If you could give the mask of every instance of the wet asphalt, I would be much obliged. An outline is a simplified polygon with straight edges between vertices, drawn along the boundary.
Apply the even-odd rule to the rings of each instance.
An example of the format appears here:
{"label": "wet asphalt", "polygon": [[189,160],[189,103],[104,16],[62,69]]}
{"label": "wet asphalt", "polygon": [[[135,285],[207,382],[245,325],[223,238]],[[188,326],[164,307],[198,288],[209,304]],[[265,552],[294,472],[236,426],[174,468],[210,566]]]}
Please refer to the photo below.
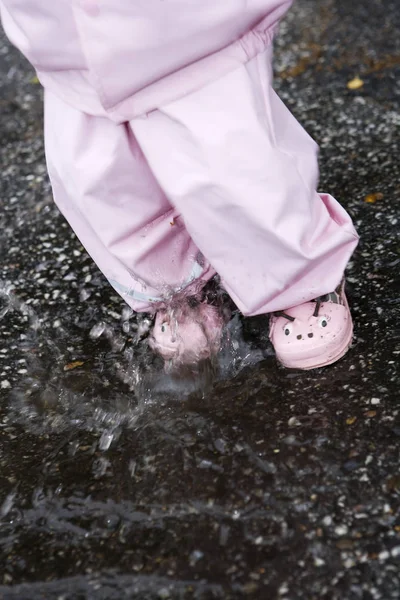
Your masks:
{"label": "wet asphalt", "polygon": [[400,428],[399,409],[400,361],[399,210],[400,180],[400,10],[396,0],[299,0],[283,24],[276,46],[276,90],[321,147],[321,190],[334,194],[351,213],[362,239],[348,270],[348,284],[356,330],[354,346],[344,359],[330,368],[306,373],[285,370],[277,365],[267,340],[267,319],[259,318],[232,322],[232,337],[237,343],[221,360],[219,377],[206,372],[194,381],[173,381],[161,375],[160,366],[144,343],[137,343],[136,319],[115,295],[53,205],[45,167],[42,136],[42,92],[30,67],[2,37],[0,41],[0,554],[0,599],[34,600],[207,599],[391,600],[400,598]]}

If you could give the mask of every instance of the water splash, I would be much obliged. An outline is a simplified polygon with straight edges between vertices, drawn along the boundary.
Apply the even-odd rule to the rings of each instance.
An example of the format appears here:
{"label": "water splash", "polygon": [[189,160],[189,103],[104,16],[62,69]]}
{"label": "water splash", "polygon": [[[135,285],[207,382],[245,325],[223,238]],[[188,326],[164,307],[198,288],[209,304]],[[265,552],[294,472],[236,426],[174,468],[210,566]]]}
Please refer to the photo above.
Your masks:
{"label": "water splash", "polygon": [[[11,391],[7,414],[10,421],[21,425],[31,432],[41,435],[45,432],[92,431],[99,433],[98,448],[104,453],[117,443],[124,428],[133,429],[144,427],[166,403],[180,403],[193,396],[205,397],[217,382],[235,377],[243,368],[256,364],[265,358],[267,352],[251,339],[245,339],[242,320],[236,313],[224,330],[222,349],[214,363],[207,361],[176,373],[165,373],[161,359],[153,355],[145,340],[152,325],[152,318],[136,314],[128,307],[123,307],[117,323],[100,319],[81,333],[77,343],[82,344],[86,355],[80,360],[70,360],[69,355],[74,351],[68,321],[55,329],[41,319],[28,303],[19,299],[13,288],[2,283],[0,287],[0,296],[6,303],[0,314],[4,320],[11,311],[27,317],[26,333],[20,343],[28,359],[27,373]],[[221,310],[224,310],[224,299],[221,293],[214,290],[212,300],[220,303]]]}
{"label": "water splash", "polygon": [[4,300],[6,304],[0,311],[0,320],[4,318],[10,311],[16,311],[27,317],[29,321],[29,327],[36,331],[40,328],[41,324],[40,320],[37,314],[29,304],[23,301],[15,294],[13,286],[4,282],[0,281],[0,299]]}

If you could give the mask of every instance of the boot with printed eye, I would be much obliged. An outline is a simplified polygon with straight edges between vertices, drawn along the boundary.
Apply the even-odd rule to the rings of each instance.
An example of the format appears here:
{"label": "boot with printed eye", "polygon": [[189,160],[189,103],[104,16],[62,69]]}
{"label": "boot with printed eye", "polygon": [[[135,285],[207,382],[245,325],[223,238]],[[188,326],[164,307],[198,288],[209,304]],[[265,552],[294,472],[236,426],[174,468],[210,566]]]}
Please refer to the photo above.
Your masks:
{"label": "boot with printed eye", "polygon": [[282,312],[275,313],[271,316],[270,331],[270,338],[275,350],[277,358],[287,368],[310,369],[326,366],[335,362],[344,356],[351,345],[353,334],[353,324],[344,289],[344,280],[333,293],[320,297],[313,301],[307,302]]}
{"label": "boot with printed eye", "polygon": [[157,313],[152,333],[150,337],[150,345],[152,349],[164,358],[166,367],[195,364],[216,355],[220,348],[223,325],[223,319],[218,309],[206,303],[201,303],[193,308],[187,307],[183,310],[161,310]]}

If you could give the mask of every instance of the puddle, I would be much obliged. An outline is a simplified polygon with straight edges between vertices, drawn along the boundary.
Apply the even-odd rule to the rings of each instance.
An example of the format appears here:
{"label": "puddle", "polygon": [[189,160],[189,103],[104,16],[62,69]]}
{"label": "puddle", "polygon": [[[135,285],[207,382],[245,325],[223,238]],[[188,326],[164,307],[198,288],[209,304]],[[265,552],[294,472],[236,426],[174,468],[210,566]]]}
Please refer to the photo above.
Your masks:
{"label": "puddle", "polygon": [[[215,364],[206,363],[175,375],[164,372],[162,361],[148,348],[145,336],[150,324],[124,307],[115,322],[97,321],[74,333],[73,323],[65,319],[55,327],[40,316],[40,311],[19,299],[18,293],[4,286],[0,288],[1,320],[12,319],[19,328],[19,341],[13,345],[14,356],[24,355],[24,367],[8,391],[8,400],[1,410],[0,435],[7,439],[7,457],[0,461],[3,478],[0,517],[2,524],[0,550],[3,556],[18,556],[18,562],[12,561],[0,580],[0,598],[88,598],[225,598],[224,586],[207,581],[207,542],[193,546],[188,537],[184,554],[188,566],[175,578],[181,559],[174,552],[157,574],[146,572],[147,549],[157,544],[160,534],[172,549],[174,532],[192,526],[200,531],[214,521],[219,545],[226,547],[239,519],[251,529],[255,514],[228,509],[223,499],[208,502],[201,494],[202,484],[225,476],[226,462],[237,455],[269,476],[275,469],[255,454],[248,444],[234,447],[236,434],[208,408],[217,386],[229,386],[243,370],[254,367],[266,358],[267,320],[261,330],[258,323],[244,325],[238,315],[233,316],[225,331],[223,348]],[[41,584],[10,586],[29,568],[33,572],[36,563],[41,565]],[[96,573],[96,558],[106,542],[108,546],[107,573]],[[45,553],[50,553],[53,562],[48,567],[49,575],[61,569],[66,577],[47,582]],[[35,539],[41,541],[33,559],[29,558]],[[75,565],[72,571],[86,574],[68,577],[70,561]],[[192,575],[204,569],[203,577]],[[133,573],[127,574],[127,560]],[[74,590],[70,595],[64,591],[70,587]],[[197,472],[197,483],[190,482]]]}
{"label": "puddle", "polygon": [[254,366],[271,354],[267,341],[267,319],[263,318],[264,330],[261,335],[254,325],[243,332],[243,323],[238,314],[234,315],[225,328],[222,349],[213,365],[208,361],[175,373],[166,373],[161,359],[152,353],[145,338],[151,327],[151,319],[134,313],[128,308],[123,308],[117,325],[100,320],[88,329],[81,331],[81,343],[86,350],[74,360],[70,360],[73,349],[68,326],[60,323],[55,329],[41,320],[40,313],[19,298],[15,290],[0,285],[0,321],[13,314],[24,325],[19,344],[15,349],[25,355],[24,368],[12,388],[6,416],[9,422],[23,426],[30,433],[42,434],[47,432],[58,433],[76,429],[101,432],[100,449],[107,450],[117,440],[122,427],[135,428],[143,426],[168,404],[179,404],[193,396],[202,398],[211,391],[216,383],[233,379],[245,368]]}

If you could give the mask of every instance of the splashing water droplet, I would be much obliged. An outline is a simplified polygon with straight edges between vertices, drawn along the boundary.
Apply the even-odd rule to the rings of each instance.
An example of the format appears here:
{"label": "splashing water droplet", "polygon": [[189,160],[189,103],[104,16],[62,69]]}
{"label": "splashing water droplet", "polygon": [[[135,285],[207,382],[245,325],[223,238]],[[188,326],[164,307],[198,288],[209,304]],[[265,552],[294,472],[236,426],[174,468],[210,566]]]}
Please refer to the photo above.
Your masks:
{"label": "splashing water droplet", "polygon": [[137,337],[138,341],[142,339],[149,331],[153,322],[149,319],[145,318],[138,324],[137,333]]}
{"label": "splashing water droplet", "polygon": [[90,332],[90,337],[93,339],[98,339],[104,332],[106,328],[106,326],[104,322],[100,322],[95,325],[92,328]]}
{"label": "splashing water droplet", "polygon": [[129,307],[127,306],[123,308],[122,313],[122,320],[124,321],[128,321],[133,314],[133,310]]}
{"label": "splashing water droplet", "polygon": [[189,560],[190,558],[190,565],[193,566],[200,560],[203,558],[204,554],[202,551],[198,550],[194,550],[190,555]]}
{"label": "splashing water droplet", "polygon": [[84,288],[80,291],[80,298],[81,302],[86,302],[84,301],[88,300],[91,295],[91,292],[88,290]]}
{"label": "splashing water droplet", "polygon": [[0,319],[1,319],[5,316],[6,316],[10,309],[10,306],[8,305],[1,310],[0,311]]}
{"label": "splashing water droplet", "polygon": [[0,508],[0,517],[4,517],[9,513],[13,506],[15,497],[16,497],[16,494],[17,493],[13,492],[8,494]]}
{"label": "splashing water droplet", "polygon": [[106,431],[104,431],[101,437],[99,442],[99,446],[100,450],[105,451],[109,449],[113,440],[114,436],[112,432]]}

